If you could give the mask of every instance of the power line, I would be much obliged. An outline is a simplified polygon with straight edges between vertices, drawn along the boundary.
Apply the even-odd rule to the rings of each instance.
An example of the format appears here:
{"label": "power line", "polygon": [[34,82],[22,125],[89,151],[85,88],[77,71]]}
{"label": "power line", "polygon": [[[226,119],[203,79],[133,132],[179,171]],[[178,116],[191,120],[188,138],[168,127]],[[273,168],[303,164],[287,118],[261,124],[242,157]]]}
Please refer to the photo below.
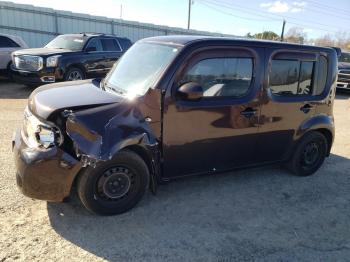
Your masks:
{"label": "power line", "polygon": [[350,9],[343,9],[337,8],[333,6],[331,6],[310,0],[306,0],[306,2],[310,3],[311,5],[318,6],[321,8],[333,9],[334,10],[338,12],[344,12],[344,15],[349,15],[350,11]]}
{"label": "power line", "polygon": [[[233,10],[240,9],[247,13],[253,14],[255,16],[263,17],[264,19],[268,18],[272,20],[280,20],[286,18],[288,18],[294,20],[300,20],[295,18],[287,16],[282,16],[273,14],[267,15],[262,15],[260,11],[259,12],[249,9],[241,7],[237,5],[236,5],[235,9],[231,6],[224,2],[211,0],[199,0],[203,3],[204,2],[211,5],[211,9],[212,7],[214,10],[213,4],[215,7],[220,6],[227,9]],[[312,22],[304,21],[304,24],[289,21],[288,23],[304,27],[309,27],[315,29],[332,33],[336,33],[335,31],[331,31],[331,30],[319,27],[314,26]],[[279,19],[275,18],[277,17],[281,18]],[[326,26],[330,25],[326,25],[322,24],[322,25]],[[334,26],[330,26],[330,27],[334,28]],[[312,26],[309,25],[312,24]],[[276,17],[271,17],[274,16]]]}
{"label": "power line", "polygon": [[[338,12],[340,11],[336,11],[328,10],[328,7],[323,7],[315,5],[313,6],[308,6],[304,7],[304,9],[309,11],[312,12],[322,13],[328,15],[335,15],[334,12]],[[345,14],[340,13],[336,13],[336,18],[339,19],[346,20],[350,21],[350,16]],[[311,5],[314,5],[314,4],[311,3]]]}
{"label": "power line", "polygon": [[247,20],[260,21],[276,21],[281,19],[259,19],[247,17],[240,16],[233,14],[234,13],[224,11],[218,8],[211,5],[205,1],[200,1],[200,4],[202,4],[208,7],[209,8],[224,14],[238,18]]}
{"label": "power line", "polygon": [[[261,15],[261,10],[256,10],[249,9],[244,6],[236,4],[229,3],[225,1],[207,0],[204,1],[210,1],[214,4],[220,5],[225,7],[227,8],[231,8],[232,10],[232,6],[236,6],[234,7],[238,9],[242,9],[245,10],[243,11],[248,13],[251,12],[255,13],[255,15],[266,17],[266,15]],[[313,20],[308,20],[304,19],[304,23],[316,24],[327,27],[333,27],[331,28],[338,27],[339,27],[339,23],[338,25],[332,25],[320,23]],[[282,19],[286,18],[299,21],[300,19],[288,16],[275,14],[267,14],[271,17],[272,16],[279,17]],[[345,30],[347,29],[342,29]]]}

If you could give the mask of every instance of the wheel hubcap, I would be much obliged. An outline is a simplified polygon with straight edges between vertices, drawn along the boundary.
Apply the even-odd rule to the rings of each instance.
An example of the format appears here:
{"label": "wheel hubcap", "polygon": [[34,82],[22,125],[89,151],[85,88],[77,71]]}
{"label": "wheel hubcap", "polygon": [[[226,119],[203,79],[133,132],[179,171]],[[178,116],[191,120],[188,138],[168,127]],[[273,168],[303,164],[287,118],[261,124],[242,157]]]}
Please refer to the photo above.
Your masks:
{"label": "wheel hubcap", "polygon": [[122,198],[128,193],[133,182],[133,176],[129,169],[120,167],[115,167],[110,169],[103,173],[103,174],[99,179],[97,184],[98,192],[101,197],[113,200]]}
{"label": "wheel hubcap", "polygon": [[314,142],[307,144],[303,152],[303,161],[305,166],[311,166],[315,164],[318,160],[320,155],[319,146],[317,143]]}
{"label": "wheel hubcap", "polygon": [[80,72],[78,71],[73,71],[69,73],[68,79],[69,81],[82,80],[83,78]]}

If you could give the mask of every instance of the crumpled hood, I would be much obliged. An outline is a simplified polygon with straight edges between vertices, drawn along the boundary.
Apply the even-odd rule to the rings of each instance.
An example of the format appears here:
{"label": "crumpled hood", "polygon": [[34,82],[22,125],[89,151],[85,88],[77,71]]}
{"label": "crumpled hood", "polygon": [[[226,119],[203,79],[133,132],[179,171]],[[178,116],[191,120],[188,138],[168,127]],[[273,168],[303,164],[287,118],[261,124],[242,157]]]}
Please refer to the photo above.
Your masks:
{"label": "crumpled hood", "polygon": [[33,55],[44,56],[57,54],[68,53],[77,52],[67,49],[59,49],[41,48],[30,48],[28,49],[24,49],[18,50],[14,52],[14,55]]}
{"label": "crumpled hood", "polygon": [[95,80],[81,80],[83,81],[62,82],[53,84],[45,85],[33,91],[29,98],[28,106],[32,113],[43,119],[48,119],[52,113],[58,110],[60,111],[64,109],[75,109],[81,107],[92,106],[90,107],[122,102],[123,98],[107,92],[99,88],[99,81]]}

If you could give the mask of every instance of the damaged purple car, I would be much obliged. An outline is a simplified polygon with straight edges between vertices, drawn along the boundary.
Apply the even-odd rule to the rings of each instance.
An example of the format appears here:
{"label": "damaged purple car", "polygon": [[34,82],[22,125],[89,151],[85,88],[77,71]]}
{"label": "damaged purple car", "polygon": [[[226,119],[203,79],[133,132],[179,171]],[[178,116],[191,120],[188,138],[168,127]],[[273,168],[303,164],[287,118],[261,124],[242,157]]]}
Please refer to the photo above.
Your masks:
{"label": "damaged purple car", "polygon": [[333,49],[273,42],[192,36],[170,36],[144,39],[132,46],[114,66],[105,79],[98,79],[57,83],[43,86],[37,89],[30,95],[22,128],[17,130],[13,142],[13,149],[15,157],[17,185],[25,196],[50,201],[62,201],[71,194],[73,185],[75,185],[80,199],[87,209],[98,214],[107,215],[123,213],[136,205],[148,189],[155,193],[158,184],[182,176],[218,172],[276,162],[285,162],[291,171],[300,176],[310,175],[317,171],[330,151],[334,137],[333,104],[337,70],[336,53]]}

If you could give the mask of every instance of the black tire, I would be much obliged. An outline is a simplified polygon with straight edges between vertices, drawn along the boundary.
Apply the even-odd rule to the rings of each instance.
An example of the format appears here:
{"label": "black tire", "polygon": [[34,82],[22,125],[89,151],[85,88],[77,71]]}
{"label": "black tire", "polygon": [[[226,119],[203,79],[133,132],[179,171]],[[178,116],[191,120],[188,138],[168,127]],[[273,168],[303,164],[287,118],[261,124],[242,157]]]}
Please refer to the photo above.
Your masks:
{"label": "black tire", "polygon": [[[131,151],[126,150],[118,153],[112,160],[98,163],[96,167],[87,167],[85,171],[80,174],[77,183],[77,190],[79,198],[85,207],[90,211],[96,214],[103,215],[114,215],[123,213],[134,207],[142,198],[149,184],[149,171],[147,166],[140,156]],[[116,191],[120,195],[110,196],[113,194],[112,190],[115,183],[120,180],[121,177],[122,179]],[[127,184],[129,186],[126,193]],[[113,182],[111,186],[109,185]]]}
{"label": "black tire", "polygon": [[85,79],[85,75],[83,71],[80,69],[76,67],[72,67],[65,73],[64,78],[65,81],[70,81],[81,80]]}
{"label": "black tire", "polygon": [[287,168],[294,174],[298,176],[308,176],[313,174],[320,168],[324,161],[327,153],[328,147],[327,139],[325,137],[322,133],[315,131],[311,131],[303,136],[297,146],[290,160],[287,164]]}

